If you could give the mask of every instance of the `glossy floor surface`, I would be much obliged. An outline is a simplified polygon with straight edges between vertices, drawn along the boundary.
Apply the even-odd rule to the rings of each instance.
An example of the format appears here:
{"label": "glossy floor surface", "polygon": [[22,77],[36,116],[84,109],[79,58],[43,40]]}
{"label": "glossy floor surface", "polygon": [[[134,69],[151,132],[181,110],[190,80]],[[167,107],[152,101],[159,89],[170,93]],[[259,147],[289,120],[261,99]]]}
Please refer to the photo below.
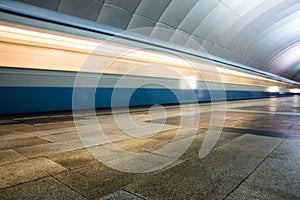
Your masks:
{"label": "glossy floor surface", "polygon": [[102,110],[95,113],[90,112],[70,113],[54,113],[20,116],[1,116],[0,121],[0,199],[163,199],[300,199],[300,96],[287,97],[228,102],[224,103],[160,107],[143,108],[133,108],[128,114],[124,108],[114,112]]}

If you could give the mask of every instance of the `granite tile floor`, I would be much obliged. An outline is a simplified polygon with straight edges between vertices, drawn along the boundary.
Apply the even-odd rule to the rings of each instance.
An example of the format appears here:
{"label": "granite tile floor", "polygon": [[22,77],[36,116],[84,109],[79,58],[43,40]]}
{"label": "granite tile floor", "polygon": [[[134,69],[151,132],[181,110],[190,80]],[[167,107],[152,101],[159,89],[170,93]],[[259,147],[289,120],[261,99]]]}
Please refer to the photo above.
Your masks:
{"label": "granite tile floor", "polygon": [[10,116],[0,116],[0,199],[193,199],[300,199],[300,96],[287,97],[199,104],[131,108],[129,113],[124,109],[91,111],[50,113]]}

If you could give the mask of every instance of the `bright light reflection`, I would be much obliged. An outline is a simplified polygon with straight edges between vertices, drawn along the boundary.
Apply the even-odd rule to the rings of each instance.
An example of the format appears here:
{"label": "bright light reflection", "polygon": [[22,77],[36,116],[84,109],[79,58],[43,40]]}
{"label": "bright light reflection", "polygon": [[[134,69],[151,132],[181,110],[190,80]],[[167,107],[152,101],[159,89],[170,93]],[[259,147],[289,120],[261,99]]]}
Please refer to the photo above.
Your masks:
{"label": "bright light reflection", "polygon": [[185,76],[185,78],[191,88],[192,89],[196,89],[197,87],[197,78],[194,76]]}
{"label": "bright light reflection", "polygon": [[290,89],[290,93],[299,94],[300,93],[300,89],[298,88],[292,88],[294,89]]}
{"label": "bright light reflection", "polygon": [[277,86],[271,86],[267,88],[267,91],[273,93],[279,92],[280,90],[281,89]]}

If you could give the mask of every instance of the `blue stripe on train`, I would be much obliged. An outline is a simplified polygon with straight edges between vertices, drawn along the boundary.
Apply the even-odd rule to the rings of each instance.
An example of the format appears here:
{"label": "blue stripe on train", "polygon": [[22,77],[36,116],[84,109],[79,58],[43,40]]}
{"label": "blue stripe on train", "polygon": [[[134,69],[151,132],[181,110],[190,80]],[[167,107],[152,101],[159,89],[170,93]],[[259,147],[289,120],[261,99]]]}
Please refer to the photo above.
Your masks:
{"label": "blue stripe on train", "polygon": [[[0,107],[0,114],[6,114],[27,113],[40,112],[59,111],[72,110],[72,103],[74,103],[76,108],[84,109],[97,108],[108,108],[112,106],[127,106],[129,100],[129,106],[139,106],[157,104],[172,104],[192,102],[206,102],[211,101],[211,96],[213,101],[259,98],[269,97],[271,93],[256,91],[225,91],[214,91],[210,92],[206,90],[192,90],[166,89],[140,88],[135,90],[131,88],[120,88],[116,89],[112,88],[78,88],[74,90],[74,95],[76,95],[76,101],[72,101],[73,88],[55,87],[0,87],[0,96],[1,100]],[[113,94],[114,99],[111,103],[112,95]],[[95,107],[93,104],[94,101]]]}

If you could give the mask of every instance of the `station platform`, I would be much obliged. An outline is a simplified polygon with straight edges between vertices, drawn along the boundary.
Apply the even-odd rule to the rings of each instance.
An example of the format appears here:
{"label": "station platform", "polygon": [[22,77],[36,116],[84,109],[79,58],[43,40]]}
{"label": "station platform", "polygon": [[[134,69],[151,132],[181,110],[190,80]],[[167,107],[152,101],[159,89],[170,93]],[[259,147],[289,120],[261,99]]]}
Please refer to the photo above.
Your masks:
{"label": "station platform", "polygon": [[[107,110],[80,112],[76,114],[69,112],[49,113],[0,117],[0,199],[138,199],[300,199],[300,96],[287,97],[211,103],[182,105],[156,106],[149,108],[133,108],[129,110],[129,116],[126,110],[119,109],[114,112]],[[134,122],[125,127],[126,131],[120,128],[129,119]],[[171,145],[169,151],[159,151],[168,145]],[[145,127],[150,127],[152,131],[147,132]]]}

